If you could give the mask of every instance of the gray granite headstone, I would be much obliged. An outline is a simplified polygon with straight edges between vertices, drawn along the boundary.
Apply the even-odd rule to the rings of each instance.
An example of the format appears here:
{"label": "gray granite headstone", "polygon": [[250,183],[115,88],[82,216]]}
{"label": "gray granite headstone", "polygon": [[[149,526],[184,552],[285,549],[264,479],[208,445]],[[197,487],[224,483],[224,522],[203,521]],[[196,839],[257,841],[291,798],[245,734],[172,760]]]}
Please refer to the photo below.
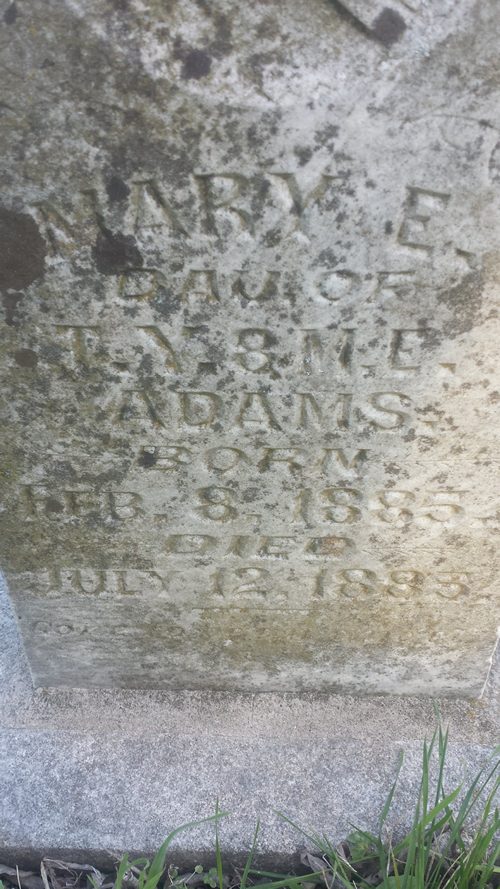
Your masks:
{"label": "gray granite headstone", "polygon": [[500,16],[496,0],[389,0],[294,0],[143,3],[138,0],[3,2],[0,251],[4,413],[1,476],[5,490],[0,563],[6,575],[36,685],[477,694],[485,681],[498,625],[497,461],[500,215]]}

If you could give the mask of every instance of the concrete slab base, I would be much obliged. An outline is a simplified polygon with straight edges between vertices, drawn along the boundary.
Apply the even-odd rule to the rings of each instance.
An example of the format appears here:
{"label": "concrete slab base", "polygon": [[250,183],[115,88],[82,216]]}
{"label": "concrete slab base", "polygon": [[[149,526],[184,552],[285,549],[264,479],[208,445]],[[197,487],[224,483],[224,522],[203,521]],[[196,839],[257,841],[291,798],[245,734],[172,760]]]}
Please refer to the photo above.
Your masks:
{"label": "concrete slab base", "polygon": [[[422,738],[431,735],[435,722],[433,701],[426,698],[356,697],[322,694],[229,694],[225,693],[34,689],[5,593],[0,595],[0,860],[26,866],[44,854],[76,860],[108,861],[124,851],[151,852],[176,825],[214,813],[217,797],[221,807],[232,813],[221,825],[222,844],[231,861],[241,861],[250,845],[256,819],[261,818],[260,859],[278,865],[296,855],[306,841],[274,813],[278,809],[303,825],[338,840],[353,826],[374,827],[396,770],[400,749],[406,756],[390,820],[391,830],[401,832],[411,819],[419,776]],[[437,702],[443,718],[450,726],[449,786],[477,768],[500,738],[500,663],[497,657],[480,701],[446,700]],[[214,842],[212,825],[181,834],[175,845],[175,862],[209,861]]]}

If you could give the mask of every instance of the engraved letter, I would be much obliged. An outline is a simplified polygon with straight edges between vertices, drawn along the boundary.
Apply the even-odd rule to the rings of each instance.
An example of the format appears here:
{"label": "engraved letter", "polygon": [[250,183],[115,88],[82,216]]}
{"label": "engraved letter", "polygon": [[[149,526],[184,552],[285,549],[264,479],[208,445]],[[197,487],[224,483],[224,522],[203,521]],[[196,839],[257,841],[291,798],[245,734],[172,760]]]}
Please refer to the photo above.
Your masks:
{"label": "engraved letter", "polygon": [[141,421],[146,422],[156,428],[157,426],[165,427],[165,423],[160,416],[147,391],[136,389],[125,390],[125,399],[118,410],[118,421],[126,423],[136,423]]}
{"label": "engraved letter", "polygon": [[133,201],[135,209],[134,232],[143,229],[149,229],[167,227],[177,232],[188,234],[181,224],[175,211],[167,201],[158,184],[152,180],[134,181]]}
{"label": "engraved letter", "polygon": [[251,429],[264,426],[269,429],[281,429],[271,409],[266,396],[260,393],[247,393],[243,399],[240,411],[237,418],[237,422],[244,428],[247,427]]}
{"label": "engraved letter", "polygon": [[230,174],[200,174],[195,177],[199,183],[201,197],[204,207],[204,226],[206,234],[229,234],[235,229],[253,233],[253,219],[251,213],[242,206],[239,199],[247,184],[247,179],[241,174],[234,173]]}
{"label": "engraved letter", "polygon": [[247,370],[257,372],[271,369],[271,358],[268,351],[274,339],[273,335],[265,329],[249,328],[240,331],[239,336],[237,358],[240,364]]}
{"label": "engraved letter", "polygon": [[[299,187],[295,174],[289,173],[273,173],[272,176],[279,181],[285,184],[287,190],[289,202],[291,202],[291,211],[295,215],[296,221],[294,225],[294,229],[300,228],[303,232],[307,233],[307,216],[306,212],[312,205],[317,203],[324,198],[327,192],[331,193],[333,184],[341,181],[340,177],[327,174],[322,174],[315,186],[314,186],[307,192]],[[332,198],[330,197],[330,206],[332,203]],[[331,206],[326,207],[331,210]]]}
{"label": "engraved letter", "polygon": [[156,467],[156,469],[167,470],[177,469],[185,466],[191,463],[192,459],[192,454],[190,450],[183,446],[169,445],[163,446],[142,446],[139,461],[140,465],[146,468]]}
{"label": "engraved letter", "polygon": [[368,408],[366,412],[366,417],[374,427],[384,429],[394,429],[402,426],[409,416],[407,409],[410,404],[410,400],[406,395],[395,392],[380,392],[378,393],[373,393],[369,398],[370,405],[375,409],[375,413]]}
{"label": "engraved letter", "polygon": [[428,328],[409,328],[405,329],[395,329],[392,333],[392,338],[390,346],[390,362],[393,368],[400,370],[416,370],[420,367],[417,358],[419,349],[422,345],[422,339],[430,332]]}
{"label": "engraved letter", "polygon": [[348,451],[344,449],[336,449],[324,448],[324,457],[321,463],[321,471],[327,475],[332,468],[349,473],[351,472],[359,474],[360,466],[366,463],[368,459],[368,449],[360,449],[356,451]]}
{"label": "engraved letter", "polygon": [[181,368],[179,364],[178,358],[168,339],[164,335],[156,326],[148,326],[138,326],[138,330],[143,331],[146,335],[152,339],[156,346],[160,348],[165,358],[165,367],[174,372],[179,372]]}
{"label": "engraved letter", "polygon": [[248,461],[247,457],[243,451],[239,449],[231,447],[216,447],[207,451],[206,456],[206,464],[209,469],[220,472],[226,472],[234,468],[242,461]]}
{"label": "engraved letter", "polygon": [[110,513],[114,518],[121,519],[133,518],[145,512],[141,506],[142,500],[141,496],[134,492],[116,492],[108,491]]}
{"label": "engraved letter", "polygon": [[407,187],[407,199],[405,205],[405,214],[398,233],[398,240],[401,245],[410,247],[430,253],[434,250],[435,237],[432,236],[432,232],[428,231],[430,222],[436,214],[442,213],[451,198],[448,194],[416,187]]}
{"label": "engraved letter", "polygon": [[204,426],[212,424],[220,415],[222,411],[222,402],[221,397],[213,393],[190,391],[178,392],[179,396],[183,422],[192,426]]}
{"label": "engraved letter", "polygon": [[[324,406],[319,404],[317,398],[309,393],[297,393],[299,401],[298,425],[305,429],[317,427],[323,431],[328,431],[333,428],[348,428],[350,424],[350,418],[352,395],[348,393],[339,393],[327,412]],[[325,397],[326,393],[317,393],[321,397]]]}
{"label": "engraved letter", "polygon": [[252,300],[259,301],[272,298],[280,295],[280,286],[281,271],[270,271],[264,272],[260,279],[259,283],[254,286],[252,280],[254,276],[242,270],[239,270],[232,286],[232,291],[235,296],[239,296],[248,301]]}
{"label": "engraved letter", "polygon": [[265,455],[258,466],[265,471],[270,469],[273,463],[284,464],[289,470],[291,474],[295,474],[303,469],[307,455],[305,450],[297,448],[265,448]]}
{"label": "engraved letter", "polygon": [[198,494],[201,504],[198,508],[203,517],[211,520],[224,522],[233,519],[237,516],[237,510],[232,504],[232,499],[233,495],[230,489],[216,486],[213,486],[205,488],[199,489]]}
{"label": "engraved letter", "polygon": [[169,535],[165,542],[167,551],[175,554],[198,555],[206,553],[210,549],[214,548],[217,542],[216,538],[210,535],[200,534],[179,534],[177,535]]}
{"label": "engraved letter", "polygon": [[71,352],[72,359],[75,364],[89,364],[92,358],[95,358],[95,352],[98,344],[97,333],[100,329],[96,326],[71,325],[59,324],[55,326],[56,334],[68,335],[68,342]]}
{"label": "engraved letter", "polygon": [[191,297],[201,300],[208,303],[220,302],[220,297],[216,274],[215,270],[198,270],[194,269],[189,271],[182,290],[183,297],[187,300]]}

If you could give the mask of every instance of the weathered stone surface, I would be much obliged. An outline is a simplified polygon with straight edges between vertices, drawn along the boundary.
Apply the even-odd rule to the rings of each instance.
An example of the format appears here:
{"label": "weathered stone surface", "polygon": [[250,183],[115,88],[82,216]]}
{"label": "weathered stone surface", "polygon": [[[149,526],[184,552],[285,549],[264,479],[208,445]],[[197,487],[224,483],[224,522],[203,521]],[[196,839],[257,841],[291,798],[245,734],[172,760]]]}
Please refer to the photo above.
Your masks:
{"label": "weathered stone surface", "polygon": [[425,692],[478,694],[485,680],[498,622],[494,422],[497,398],[500,129],[498,70],[499,15],[495,0],[448,0],[435,4],[294,0],[251,5],[240,3],[42,2],[5,7],[0,288],[3,301],[4,391],[9,427],[1,469],[6,491],[1,555],[36,684],[51,685]]}

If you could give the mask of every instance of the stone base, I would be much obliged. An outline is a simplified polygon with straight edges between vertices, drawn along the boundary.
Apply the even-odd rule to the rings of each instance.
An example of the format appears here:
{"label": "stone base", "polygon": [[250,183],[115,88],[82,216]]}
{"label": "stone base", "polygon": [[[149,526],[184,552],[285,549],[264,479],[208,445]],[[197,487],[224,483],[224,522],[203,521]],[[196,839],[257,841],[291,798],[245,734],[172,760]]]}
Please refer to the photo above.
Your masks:
{"label": "stone base", "polygon": [[[33,689],[8,601],[3,593],[0,598],[0,861],[27,865],[44,855],[101,863],[126,850],[151,852],[174,826],[214,813],[216,801],[233,815],[220,826],[223,847],[232,862],[241,860],[250,846],[256,818],[261,818],[260,859],[279,866],[302,848],[305,840],[273,812],[279,809],[301,824],[336,839],[346,834],[353,826],[374,827],[395,773],[400,749],[405,750],[405,763],[389,823],[400,832],[412,817],[420,766],[422,738],[432,732],[435,720],[430,698],[354,697],[323,694],[229,694],[225,693]],[[438,702],[444,720],[450,724],[449,787],[463,775],[474,771],[500,737],[500,662],[497,657],[480,701],[444,700]],[[210,861],[214,833],[212,825],[181,834],[176,843],[175,861]]]}

